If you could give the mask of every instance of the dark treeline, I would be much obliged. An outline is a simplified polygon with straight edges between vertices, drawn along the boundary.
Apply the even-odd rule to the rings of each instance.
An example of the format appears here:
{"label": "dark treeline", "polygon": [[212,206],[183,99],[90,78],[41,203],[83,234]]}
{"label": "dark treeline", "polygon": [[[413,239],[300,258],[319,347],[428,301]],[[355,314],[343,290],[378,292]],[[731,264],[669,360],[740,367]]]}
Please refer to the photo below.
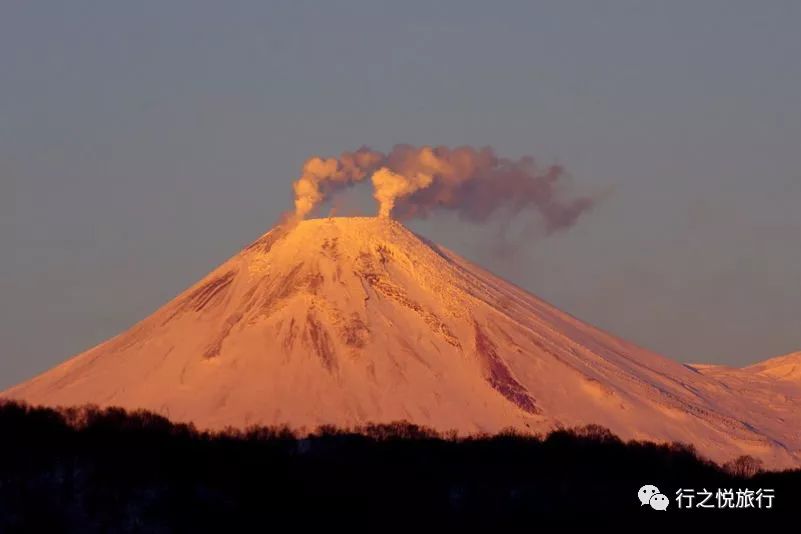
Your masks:
{"label": "dark treeline", "polygon": [[[690,446],[622,441],[599,426],[553,432],[544,438],[507,434],[456,439],[410,424],[371,425],[350,432],[323,427],[312,435],[300,438],[285,429],[259,428],[219,433],[197,432],[191,425],[175,424],[153,413],[91,408],[56,410],[0,402],[0,532],[189,532],[288,531],[282,525],[306,526],[342,524],[383,531],[408,524],[423,532],[441,525],[502,531],[513,525],[528,527],[579,522],[638,521],[651,526],[670,520],[741,524],[752,520],[763,525],[786,514],[795,514],[801,503],[801,471],[755,472],[756,465],[746,459],[723,468],[699,458]],[[772,510],[677,510],[674,493],[680,488],[771,488],[776,494]],[[666,513],[640,506],[636,493],[643,484],[654,484],[672,500]]]}

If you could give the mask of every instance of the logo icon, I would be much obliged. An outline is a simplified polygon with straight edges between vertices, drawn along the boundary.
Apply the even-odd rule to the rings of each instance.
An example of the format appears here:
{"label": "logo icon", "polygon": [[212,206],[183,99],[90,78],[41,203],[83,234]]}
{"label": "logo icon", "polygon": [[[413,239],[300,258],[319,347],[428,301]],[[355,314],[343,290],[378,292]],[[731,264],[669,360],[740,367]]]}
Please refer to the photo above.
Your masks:
{"label": "logo icon", "polygon": [[643,485],[638,492],[638,498],[641,503],[641,506],[648,505],[655,510],[665,511],[668,507],[669,501],[668,497],[661,493],[657,487],[653,485]]}

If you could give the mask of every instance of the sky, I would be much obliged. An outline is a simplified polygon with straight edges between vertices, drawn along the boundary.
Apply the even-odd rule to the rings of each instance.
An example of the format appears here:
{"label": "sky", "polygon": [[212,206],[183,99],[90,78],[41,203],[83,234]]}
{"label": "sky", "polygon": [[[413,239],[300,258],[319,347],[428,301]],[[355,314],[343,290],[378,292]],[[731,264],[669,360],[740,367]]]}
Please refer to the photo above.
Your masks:
{"label": "sky", "polygon": [[[214,2],[204,1],[75,2],[5,2],[0,9],[0,352],[0,389],[28,378],[132,326],[270,228],[292,203],[292,183],[309,155],[330,156],[365,145],[387,151],[396,143],[488,146],[513,159],[529,154],[545,164],[559,163],[569,171],[572,192],[597,195],[598,202],[574,227],[549,237],[537,232],[517,234],[514,251],[500,254],[491,244],[494,229],[444,217],[410,223],[414,230],[453,249],[587,322],[679,361],[741,365],[801,349],[801,3],[796,1],[453,1]],[[345,214],[370,213],[376,205],[358,190],[340,201]]]}

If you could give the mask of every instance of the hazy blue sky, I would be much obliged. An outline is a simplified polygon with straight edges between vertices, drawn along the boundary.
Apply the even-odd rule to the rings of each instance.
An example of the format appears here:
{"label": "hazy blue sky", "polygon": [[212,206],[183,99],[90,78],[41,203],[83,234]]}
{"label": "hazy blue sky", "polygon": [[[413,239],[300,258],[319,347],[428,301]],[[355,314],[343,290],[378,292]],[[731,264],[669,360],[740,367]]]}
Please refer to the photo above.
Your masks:
{"label": "hazy blue sky", "polygon": [[266,230],[291,203],[291,183],[309,154],[331,155],[366,144],[384,150],[396,143],[490,145],[511,158],[527,154],[568,167],[577,191],[611,191],[570,231],[547,239],[531,235],[514,257],[497,256],[476,236],[490,231],[449,220],[413,225],[422,234],[451,247],[583,319],[678,360],[742,364],[801,348],[801,1],[715,1],[391,2],[81,1],[4,2],[0,8],[0,302],[0,388],[11,385],[131,326]]}

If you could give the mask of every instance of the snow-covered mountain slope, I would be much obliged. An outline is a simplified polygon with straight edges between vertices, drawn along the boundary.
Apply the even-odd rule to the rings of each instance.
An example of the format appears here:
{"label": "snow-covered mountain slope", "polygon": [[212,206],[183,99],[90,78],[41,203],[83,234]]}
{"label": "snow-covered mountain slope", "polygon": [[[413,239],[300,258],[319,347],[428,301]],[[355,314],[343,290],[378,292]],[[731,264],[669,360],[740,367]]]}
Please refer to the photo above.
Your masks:
{"label": "snow-covered mountain slope", "polygon": [[208,428],[279,423],[310,430],[321,424],[352,425],[405,419],[441,430],[455,429],[461,433],[494,432],[508,427],[540,433],[556,427],[593,423],[606,426],[623,438],[691,442],[704,454],[720,462],[745,453],[760,457],[771,467],[798,465],[801,458],[801,385],[750,371],[735,388],[730,377],[686,366],[642,349],[581,322],[515,286],[417,236],[395,221],[376,218],[329,218],[276,227],[159,310],[129,330],[6,392],[3,396],[46,405],[97,404],[149,409]]}
{"label": "snow-covered mountain slope", "polygon": [[797,352],[789,355],[773,358],[748,367],[747,369],[758,374],[796,382],[801,384],[801,352]]}

